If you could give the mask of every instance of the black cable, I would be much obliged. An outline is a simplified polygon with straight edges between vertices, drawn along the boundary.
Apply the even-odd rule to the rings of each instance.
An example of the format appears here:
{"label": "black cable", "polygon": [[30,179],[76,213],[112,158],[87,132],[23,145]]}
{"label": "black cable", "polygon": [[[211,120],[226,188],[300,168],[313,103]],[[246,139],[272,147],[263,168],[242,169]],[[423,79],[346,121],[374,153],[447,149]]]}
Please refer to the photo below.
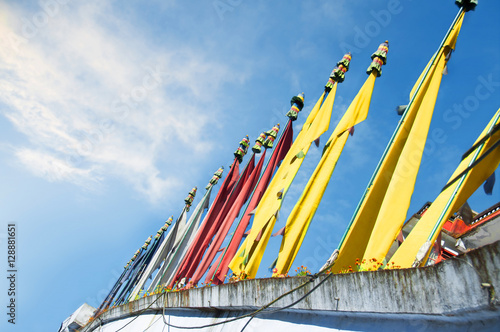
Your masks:
{"label": "black cable", "polygon": [[[152,305],[156,303],[161,296],[158,296],[149,306],[139,312],[132,320],[116,331],[115,332],[121,331],[123,329],[131,323],[136,319],[143,313],[149,309]],[[102,323],[102,320],[101,321]]]}
{"label": "black cable", "polygon": [[247,326],[248,326],[250,322],[254,317],[253,315],[252,318],[251,316],[249,320],[248,320],[240,331],[241,332],[243,332]]}
{"label": "black cable", "polygon": [[500,123],[499,123],[495,125],[490,132],[489,132],[479,140],[470,148],[466,151],[462,157],[462,161],[463,160],[471,154],[475,150],[493,135],[496,131],[500,130]]}
{"label": "black cable", "polygon": [[500,146],[500,138],[497,142],[486,151],[476,160],[469,166],[463,171],[445,185],[441,191],[441,192],[447,189],[448,188],[457,181],[474,167],[476,166],[485,158],[499,146]]}
{"label": "black cable", "polygon": [[[290,308],[298,303],[307,297],[333,275],[332,273],[329,274],[315,286],[296,301],[284,307],[263,312],[264,310],[286,296],[302,288],[316,279],[333,265],[333,261],[329,266],[323,269],[314,275],[310,275],[310,279],[301,284],[300,285],[281,295],[262,307],[250,313],[215,323],[199,326],[192,327],[178,326],[166,322],[165,317],[165,306],[162,305],[162,315],[163,323],[167,326],[180,329],[200,329],[224,324],[239,320],[248,317],[252,317],[243,328],[244,330],[253,317],[260,313],[267,314],[273,313]],[[160,299],[161,295],[160,295],[147,307],[136,314],[134,318],[115,332],[118,332],[122,330],[136,319],[142,314],[149,309]],[[98,317],[100,320],[102,325],[102,319]],[[163,293],[165,297],[167,293]]]}
{"label": "black cable", "polygon": [[[320,286],[329,278],[334,274],[329,274],[308,292],[294,302],[284,307],[271,310],[263,312],[264,310],[282,298],[298,290],[316,279],[325,269],[316,274],[311,276],[311,278],[307,281],[293,289],[283,294],[267,304],[256,310],[248,314],[243,315],[239,316],[223,321],[215,323],[199,326],[188,327],[184,326],[179,326],[167,323],[165,319],[164,312],[165,314],[164,306],[162,311],[164,324],[170,327],[181,329],[200,329],[224,324],[238,320],[248,317],[253,317],[260,313],[266,314],[273,313],[283,310],[287,309],[295,305],[304,299],[317,289]],[[243,329],[247,326],[250,321],[246,323]]]}

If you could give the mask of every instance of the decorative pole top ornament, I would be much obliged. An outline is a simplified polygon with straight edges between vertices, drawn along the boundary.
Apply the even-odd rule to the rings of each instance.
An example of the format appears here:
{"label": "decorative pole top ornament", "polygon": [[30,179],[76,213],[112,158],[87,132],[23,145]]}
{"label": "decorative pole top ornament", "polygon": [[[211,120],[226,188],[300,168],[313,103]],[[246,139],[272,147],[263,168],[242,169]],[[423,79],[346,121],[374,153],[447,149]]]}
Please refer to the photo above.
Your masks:
{"label": "decorative pole top ornament", "polygon": [[478,0],[456,0],[455,3],[455,4],[461,8],[463,8],[465,12],[467,12],[471,10],[474,10],[478,3]]}
{"label": "decorative pole top ornament", "polygon": [[248,150],[249,144],[250,146],[250,141],[248,135],[245,136],[247,137],[245,137],[240,141],[239,146],[235,152],[234,153],[235,158],[241,163]]}
{"label": "decorative pole top ornament", "polygon": [[325,86],[325,92],[330,92],[333,87],[335,83],[341,83],[343,82],[345,78],[345,74],[349,69],[349,65],[352,58],[352,54],[349,52],[345,54],[341,60],[337,62],[336,67],[335,67],[330,75],[329,80]]}
{"label": "decorative pole top ornament", "polygon": [[224,168],[222,165],[214,174],[205,188],[206,189],[208,190],[211,187],[217,184],[219,179],[221,178],[224,170]]}
{"label": "decorative pole top ornament", "polygon": [[291,104],[291,108],[286,115],[286,116],[290,118],[291,121],[295,121],[297,119],[298,115],[298,114],[302,109],[304,105],[304,94],[303,92],[293,97],[292,98],[290,102]]}
{"label": "decorative pole top ornament", "polygon": [[382,65],[385,65],[387,61],[387,55],[389,48],[389,42],[387,39],[384,43],[380,44],[376,52],[373,53],[371,57],[372,61],[366,72],[369,76],[374,70],[377,72],[377,77],[380,77],[382,73]]}
{"label": "decorative pole top ornament", "polygon": [[186,211],[189,211],[189,209],[191,206],[196,194],[197,188],[198,187],[194,187],[189,193],[187,197],[186,197],[184,201],[185,201],[186,207]]}

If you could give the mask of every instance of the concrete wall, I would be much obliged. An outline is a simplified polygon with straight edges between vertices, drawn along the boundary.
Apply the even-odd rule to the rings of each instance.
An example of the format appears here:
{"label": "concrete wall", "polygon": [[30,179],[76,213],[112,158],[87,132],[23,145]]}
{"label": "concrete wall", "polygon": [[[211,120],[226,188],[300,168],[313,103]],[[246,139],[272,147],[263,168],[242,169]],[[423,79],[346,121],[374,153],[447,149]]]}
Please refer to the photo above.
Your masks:
{"label": "concrete wall", "polygon": [[[263,331],[270,330],[304,331],[305,327],[313,331],[334,328],[340,330],[380,330],[415,331],[442,328],[457,330],[474,330],[481,326],[481,331],[500,331],[499,302],[491,299],[493,290],[500,291],[500,241],[434,266],[415,269],[391,270],[333,275],[309,296],[289,309],[273,313],[262,314],[252,319],[245,331],[256,329]],[[82,331],[92,331],[101,324],[102,331],[115,331],[129,322],[133,322],[121,331],[143,330],[150,325],[149,331],[162,331],[165,326],[163,319],[169,319],[176,326],[197,326],[224,320],[228,317],[238,316],[261,307],[286,292],[308,280],[305,276],[282,279],[256,279],[218,286],[201,288],[147,297],[113,309],[101,315],[100,320],[89,325]],[[270,308],[280,308],[295,302],[327,276],[321,276],[298,291],[276,302]],[[249,318],[199,331],[239,331]],[[167,307],[165,316],[161,315],[163,306]],[[484,283],[491,284],[490,288],[482,287]],[[141,312],[140,318],[134,318]]]}

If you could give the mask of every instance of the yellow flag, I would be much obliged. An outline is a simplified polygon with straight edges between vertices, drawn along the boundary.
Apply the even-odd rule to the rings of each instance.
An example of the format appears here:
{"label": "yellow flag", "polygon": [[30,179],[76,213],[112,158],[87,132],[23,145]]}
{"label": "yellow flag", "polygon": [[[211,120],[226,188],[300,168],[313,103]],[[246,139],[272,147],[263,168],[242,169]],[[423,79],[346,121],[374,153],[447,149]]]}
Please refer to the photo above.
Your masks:
{"label": "yellow flag", "polygon": [[318,138],[328,129],[335,97],[337,84],[335,84],[323,103],[325,93],[321,96],[308,117],[301,130],[281,164],[264,194],[256,210],[252,227],[250,233],[246,238],[242,244],[229,265],[234,274],[239,275],[243,273],[250,278],[254,278],[257,273],[261,260],[275,224],[277,215],[281,207],[282,201],[302,163],[304,158],[307,153],[312,142]]}
{"label": "yellow flag", "polygon": [[310,178],[298,201],[294,207],[287,220],[276,267],[277,271],[274,275],[284,274],[288,272],[295,258],[302,243],[310,223],[315,213],[330,179],[337,162],[348,138],[350,128],[366,119],[368,112],[375,80],[377,76],[376,71],[370,75],[345,113],[327,143],[321,159],[314,172]]}
{"label": "yellow flag", "polygon": [[371,234],[370,239],[366,247],[363,259],[367,261],[374,258],[378,261],[382,261],[385,257],[402,226],[405,221],[419,168],[425,144],[442,75],[441,72],[445,64],[444,56],[442,56],[436,69],[438,72],[433,75],[428,88],[424,91],[420,90],[416,97],[414,104],[419,106],[419,113],[416,117],[405,144],[402,150],[388,186],[387,191],[381,206]]}
{"label": "yellow flag", "polygon": [[356,259],[375,259],[382,261],[405,220],[428,131],[429,126],[443,71],[446,64],[446,56],[455,45],[456,38],[463,20],[463,12],[459,17],[445,41],[435,57],[427,66],[410,95],[412,99],[404,117],[385,151],[372,179],[367,188],[353,217],[340,247],[339,255],[332,268],[332,272],[337,272],[350,267],[357,270]]}
{"label": "yellow flag", "polygon": [[[463,159],[451,177],[450,181],[456,178],[477,160],[483,157],[485,158],[467,172],[461,176],[452,184],[442,191],[413,229],[409,235],[393,256],[388,266],[395,266],[403,268],[411,267],[415,262],[415,265],[424,265],[430,249],[436,240],[446,220],[463,205],[466,201],[489,176],[493,173],[500,163],[500,148],[493,148],[492,152],[487,155],[484,153],[500,140],[500,131],[497,131],[481,144],[480,140],[492,131],[495,126],[500,124],[500,108],[476,141],[477,148],[464,159]],[[419,255],[419,249],[424,248]]]}
{"label": "yellow flag", "polygon": [[433,73],[429,75],[430,79],[427,89],[416,92],[413,107],[417,107],[419,110],[400,156],[379,213],[373,229],[363,257],[365,261],[364,268],[369,268],[368,260],[375,258],[379,262],[383,261],[393,242],[403,225],[408,211],[426,140],[431,121],[435,103],[438,93],[442,76],[447,60],[447,56],[455,46],[456,39],[464,17],[463,12],[452,33],[448,36],[433,65]]}

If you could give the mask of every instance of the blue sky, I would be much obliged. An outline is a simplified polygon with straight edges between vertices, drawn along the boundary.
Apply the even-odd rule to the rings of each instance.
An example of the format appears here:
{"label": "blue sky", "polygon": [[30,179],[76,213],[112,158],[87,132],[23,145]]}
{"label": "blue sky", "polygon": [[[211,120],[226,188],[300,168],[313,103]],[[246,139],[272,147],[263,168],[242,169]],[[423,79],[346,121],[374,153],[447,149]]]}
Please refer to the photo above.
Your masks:
{"label": "blue sky", "polygon": [[[204,187],[219,165],[229,166],[240,138],[248,134],[252,140],[278,122],[285,123],[290,97],[304,91],[306,97],[305,108],[295,125],[295,135],[319,96],[336,62],[349,50],[354,54],[345,82],[339,85],[331,125],[323,144],[364,81],[371,54],[386,38],[391,43],[387,63],[376,82],[368,120],[356,127],[355,135],[349,139],[294,266],[305,265],[317,271],[336,246],[399,119],[393,108],[408,101],[410,89],[437,47],[459,9],[451,1],[285,1],[274,3],[238,0],[202,1],[95,1],[0,1],[0,240],[4,249],[7,224],[15,221],[18,231],[18,323],[14,328],[8,324],[2,310],[1,330],[52,331],[84,302],[97,307],[135,251],[170,215],[179,216],[185,196],[193,186]],[[500,43],[499,2],[483,0],[475,11],[467,14],[437,100],[429,141],[416,184],[409,215],[437,196],[465,153],[500,105]],[[321,149],[312,148],[286,198],[277,228],[282,226],[320,157]],[[490,197],[479,190],[468,202],[478,212],[500,201],[498,187]],[[270,276],[267,267],[277,255],[281,238],[271,239],[258,276]],[[5,309],[7,284],[5,278],[0,278],[0,305]],[[5,272],[5,258],[1,258],[0,268]]]}

